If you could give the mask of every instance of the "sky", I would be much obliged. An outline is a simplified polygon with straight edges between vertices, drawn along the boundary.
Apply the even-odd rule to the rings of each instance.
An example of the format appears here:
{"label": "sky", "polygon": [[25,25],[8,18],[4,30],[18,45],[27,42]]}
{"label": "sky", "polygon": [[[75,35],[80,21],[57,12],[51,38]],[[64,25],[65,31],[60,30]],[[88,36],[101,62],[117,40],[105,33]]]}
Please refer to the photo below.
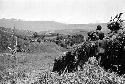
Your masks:
{"label": "sky", "polygon": [[108,22],[109,21],[111,16],[115,16],[117,14],[121,12],[125,13],[125,0],[0,0],[0,18],[6,18],[10,19],[11,18],[20,19],[30,21],[55,21],[64,23],[75,24],[80,24],[93,23],[97,23]]}

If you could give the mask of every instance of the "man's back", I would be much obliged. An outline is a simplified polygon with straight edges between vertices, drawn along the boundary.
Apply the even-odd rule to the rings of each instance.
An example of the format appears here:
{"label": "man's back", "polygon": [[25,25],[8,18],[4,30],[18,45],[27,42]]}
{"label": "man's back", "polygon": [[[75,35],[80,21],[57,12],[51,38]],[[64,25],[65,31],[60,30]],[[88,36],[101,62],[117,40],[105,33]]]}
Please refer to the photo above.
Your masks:
{"label": "man's back", "polygon": [[96,30],[96,33],[99,38],[99,40],[102,40],[104,37],[104,33],[102,31]]}

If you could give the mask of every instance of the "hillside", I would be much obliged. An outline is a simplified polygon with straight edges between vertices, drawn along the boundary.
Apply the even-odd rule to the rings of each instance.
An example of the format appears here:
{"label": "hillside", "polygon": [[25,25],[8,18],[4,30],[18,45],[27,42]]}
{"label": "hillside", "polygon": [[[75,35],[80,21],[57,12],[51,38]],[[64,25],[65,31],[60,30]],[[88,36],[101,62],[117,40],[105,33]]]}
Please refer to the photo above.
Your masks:
{"label": "hillside", "polygon": [[[93,60],[89,61],[89,60],[84,64],[83,69],[71,73],[67,73],[67,72],[63,75],[59,76],[56,72],[52,72],[52,66],[53,68],[55,58],[61,58],[59,57],[66,55],[63,53],[67,50],[63,48],[52,42],[45,41],[37,42],[29,42],[29,40],[25,40],[24,41],[23,36],[27,37],[33,35],[34,32],[29,29],[29,30],[26,29],[22,30],[20,29],[20,25],[24,28],[31,28],[36,29],[41,27],[50,28],[50,31],[38,30],[39,34],[45,33],[49,33],[50,32],[54,34],[55,33],[63,34],[65,36],[63,37],[68,36],[67,34],[71,35],[79,34],[86,35],[87,31],[94,30],[98,24],[64,24],[56,22],[51,21],[47,21],[43,22],[44,21],[21,21],[13,20],[13,22],[19,22],[20,23],[15,26],[16,29],[14,30],[15,34],[18,38],[18,44],[26,51],[22,52],[17,52],[17,53],[12,55],[12,54],[7,52],[5,53],[0,53],[0,83],[9,84],[43,84],[47,81],[48,83],[53,82],[52,84],[58,83],[63,84],[65,83],[63,82],[72,82],[81,84],[85,82],[85,83],[92,84],[102,84],[124,84],[125,80],[123,76],[119,76],[113,72],[109,72],[100,66],[96,59],[95,58],[95,62]],[[14,43],[11,35],[13,30],[12,30],[13,26],[11,25],[12,27],[8,27],[10,26],[4,19],[3,23],[1,22],[0,21],[1,26],[7,26],[5,27],[0,27],[0,40],[1,38],[0,43],[3,43],[2,48],[0,44],[0,52],[5,51],[7,46],[10,44],[15,45],[12,43]],[[77,45],[73,47],[73,49],[75,53],[70,56],[79,56],[83,57],[86,55],[83,53],[81,53],[83,49]],[[108,32],[106,28],[106,24],[104,22],[102,25],[104,33]],[[51,33],[49,37],[45,36],[44,40],[45,39],[56,38]],[[33,25],[34,22],[36,22],[35,26],[27,27],[26,25]],[[112,51],[114,57],[114,52],[112,50],[108,52],[108,55]],[[43,23],[47,25],[45,26],[41,26],[44,24],[40,24]],[[25,27],[21,24],[25,23]],[[12,23],[10,20],[10,24],[15,24],[13,23]],[[88,52],[90,50],[84,49]],[[92,54],[91,51],[88,55]],[[70,61],[67,62],[71,65]],[[69,80],[68,77],[73,79]],[[113,49],[115,49],[114,47],[117,45],[114,45]],[[72,42],[73,37],[70,41]],[[59,24],[61,29],[59,29]],[[38,26],[38,22],[40,26]],[[104,61],[107,62],[108,64],[108,61]],[[106,50],[108,50],[107,47]],[[94,62],[94,63],[92,63],[90,62]],[[77,41],[79,40],[74,40]],[[69,52],[71,51],[70,49]]]}
{"label": "hillside", "polygon": [[90,24],[66,24],[53,21],[25,21],[13,19],[0,19],[0,26],[2,27],[11,28],[15,27],[16,29],[20,29],[34,31],[38,32],[43,31],[48,31],[59,30],[63,30],[67,29],[65,30],[70,29],[70,30],[73,29],[84,29],[86,31],[92,30],[96,28],[96,26],[100,24],[101,26],[102,24],[103,30],[103,31],[107,31],[106,25],[107,27],[106,23],[102,23]]}

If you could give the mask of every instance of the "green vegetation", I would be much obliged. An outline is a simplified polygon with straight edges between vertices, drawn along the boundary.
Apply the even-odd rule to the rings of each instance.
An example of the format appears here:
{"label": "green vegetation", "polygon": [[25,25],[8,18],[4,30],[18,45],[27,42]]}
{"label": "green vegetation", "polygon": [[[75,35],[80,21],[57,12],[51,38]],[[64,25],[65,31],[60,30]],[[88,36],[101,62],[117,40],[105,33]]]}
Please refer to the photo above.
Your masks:
{"label": "green vegetation", "polygon": [[[83,63],[79,66],[83,68],[76,67],[78,68],[78,70],[71,72],[66,71],[62,74],[60,75],[56,72],[52,72],[53,67],[55,58],[59,58],[65,54],[62,53],[68,50],[71,51],[73,48],[73,51],[78,51],[77,54],[75,53],[76,56],[80,56],[82,57],[86,55],[82,53],[81,52],[85,46],[80,47],[81,45],[85,40],[85,35],[80,34],[82,33],[64,34],[56,33],[52,33],[48,35],[44,34],[40,34],[36,32],[30,32],[30,34],[27,32],[24,33],[24,31],[15,30],[15,32],[13,35],[12,29],[7,30],[9,29],[2,27],[1,26],[0,35],[0,62],[0,84],[125,84],[125,79],[124,75],[118,75],[117,73],[110,70],[108,71],[100,66],[99,62],[97,61],[95,57],[89,56],[87,60],[86,60],[84,64]],[[112,57],[116,53],[115,49],[119,49],[117,46],[121,46],[120,44],[118,45],[118,40],[121,42],[125,40],[120,38],[119,38],[114,40],[113,39],[111,44],[107,45],[107,46],[111,48],[108,50],[114,49],[113,53],[110,52],[112,51],[108,51],[108,54],[112,54]],[[18,52],[14,53],[11,53],[10,49],[7,47],[9,47],[13,50],[15,49],[16,39],[15,37],[17,37],[17,47]],[[119,36],[121,37],[123,36],[124,37],[125,35],[120,34]],[[111,45],[113,42],[115,46],[111,47],[113,45]],[[87,46],[90,47],[90,45]],[[90,55],[90,53],[87,54]],[[88,53],[87,49],[86,50]]]}
{"label": "green vegetation", "polygon": [[85,37],[83,35],[79,34],[74,34],[76,35],[60,35],[56,37],[56,40],[54,40],[55,43],[60,46],[65,48],[69,48],[73,46],[74,45],[76,45],[85,41]]}
{"label": "green vegetation", "polygon": [[57,73],[51,72],[51,67],[50,70],[48,66],[48,69],[40,70],[41,69],[37,70],[32,70],[27,72],[25,71],[20,71],[18,68],[17,70],[11,69],[6,69],[5,74],[1,74],[1,83],[6,84],[10,83],[11,84],[73,84],[71,83],[78,84],[124,84],[125,82],[125,78],[122,76],[118,76],[116,73],[112,72],[113,73],[109,72],[111,71],[107,72],[102,68],[98,65],[98,61],[93,57],[91,57],[85,64],[83,67],[83,69],[75,72],[69,73],[66,72],[60,76]]}

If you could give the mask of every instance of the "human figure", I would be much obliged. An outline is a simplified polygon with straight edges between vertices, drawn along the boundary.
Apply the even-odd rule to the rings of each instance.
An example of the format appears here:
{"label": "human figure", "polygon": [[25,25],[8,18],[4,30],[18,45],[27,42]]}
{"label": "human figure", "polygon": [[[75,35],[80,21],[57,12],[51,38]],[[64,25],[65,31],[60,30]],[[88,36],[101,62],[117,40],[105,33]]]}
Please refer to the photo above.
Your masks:
{"label": "human figure", "polygon": [[102,40],[104,37],[104,33],[100,30],[102,29],[101,25],[98,25],[96,30],[94,31],[92,31],[88,32],[88,40],[91,41]]}

